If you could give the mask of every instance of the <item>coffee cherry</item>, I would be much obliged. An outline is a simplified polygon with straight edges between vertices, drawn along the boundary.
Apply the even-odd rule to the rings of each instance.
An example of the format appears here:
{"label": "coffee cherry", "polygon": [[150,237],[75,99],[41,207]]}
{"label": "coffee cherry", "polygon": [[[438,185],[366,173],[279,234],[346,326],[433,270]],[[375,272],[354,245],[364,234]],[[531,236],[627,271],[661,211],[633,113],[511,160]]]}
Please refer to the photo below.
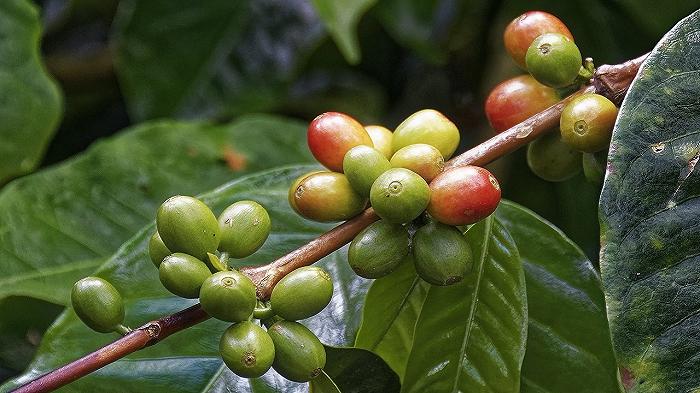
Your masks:
{"label": "coffee cherry", "polygon": [[246,320],[251,316],[257,303],[256,294],[256,288],[252,281],[245,275],[236,271],[222,271],[209,276],[202,284],[199,295],[202,308],[213,317],[220,320],[232,322],[238,322]]}
{"label": "coffee cherry", "polygon": [[380,175],[371,187],[370,198],[371,204],[377,215],[388,222],[398,224],[407,223],[418,217],[425,209],[430,199],[430,189],[425,180],[415,173],[407,169],[401,168],[393,168]]}
{"label": "coffee cherry", "polygon": [[326,354],[324,346],[316,336],[307,328],[299,323],[290,321],[280,321],[275,323],[267,330],[274,344],[276,352],[273,367],[280,375],[292,381],[299,382],[306,382],[317,377],[326,363]]}
{"label": "coffee cherry", "polygon": [[295,194],[298,187],[305,178],[313,174],[325,172],[328,171],[313,171],[304,174],[295,179],[290,188],[288,192],[288,202],[295,212],[299,213],[296,205]]}
{"label": "coffee cherry", "polygon": [[399,149],[392,157],[390,162],[392,167],[397,168],[405,168],[414,172],[429,182],[444,170],[445,163],[442,155],[438,149],[433,146],[426,144],[413,144]]}
{"label": "coffee cherry", "polygon": [[472,257],[469,243],[459,230],[455,227],[432,221],[417,230],[413,238],[414,261],[417,273],[424,280],[434,285],[444,286],[453,284],[462,280],[466,274],[470,271],[472,263]]}
{"label": "coffee cherry", "polygon": [[399,266],[406,258],[410,251],[410,242],[408,230],[402,225],[391,224],[383,219],[372,224],[359,233],[350,244],[348,252],[348,260],[351,267],[356,274],[365,278],[374,279],[386,276]]}
{"label": "coffee cherry", "polygon": [[582,162],[583,171],[586,179],[590,182],[596,184],[600,184],[604,181],[606,167],[607,155],[607,151],[604,150],[597,153],[583,153]]}
{"label": "coffee cherry", "polygon": [[387,170],[391,168],[389,161],[382,153],[375,149],[367,146],[356,146],[348,151],[343,162],[343,171],[354,190],[360,195],[364,197],[368,197],[372,185],[376,179],[378,177]]}
{"label": "coffee cherry", "polygon": [[563,142],[559,132],[553,131],[530,143],[527,150],[527,163],[532,172],[539,177],[547,181],[554,182],[559,182],[569,179],[581,171],[581,153],[575,150],[570,146]]}
{"label": "coffee cherry", "polygon": [[330,303],[333,293],[333,281],[327,272],[320,268],[313,266],[307,266],[295,270],[288,274],[277,283],[273,289],[271,294],[270,301],[274,313],[287,320],[298,320],[308,318],[319,313]]}
{"label": "coffee cherry", "polygon": [[393,134],[392,145],[392,149],[394,153],[406,146],[421,143],[432,145],[438,149],[446,160],[454,153],[459,144],[460,136],[459,131],[455,124],[448,119],[441,113],[435,110],[430,109],[426,109],[417,112],[405,119],[396,129]]}
{"label": "coffee cherry", "polygon": [[248,378],[254,378],[259,377],[266,373],[271,367],[275,357],[275,346],[269,334],[262,328],[253,322],[247,321],[243,321],[230,326],[224,333],[220,339],[219,348],[223,361],[232,372],[241,377]]}
{"label": "coffee cherry", "polygon": [[174,294],[184,298],[195,298],[199,297],[200,289],[205,280],[212,274],[206,264],[193,256],[182,253],[174,253],[163,260],[159,268],[159,278],[164,287]]}
{"label": "coffee cherry", "polygon": [[226,208],[219,217],[218,221],[221,234],[219,250],[228,253],[230,257],[237,258],[243,258],[252,254],[262,246],[269,235],[271,227],[271,221],[269,215],[263,206],[253,201],[239,201]]}
{"label": "coffee cherry", "polygon": [[365,208],[367,200],[355,192],[344,174],[333,172],[320,172],[310,174],[297,183],[295,188],[290,189],[290,204],[298,214],[308,219],[321,222],[343,221],[353,217],[361,212]]}
{"label": "coffee cherry", "polygon": [[164,258],[171,254],[171,251],[166,247],[161,238],[157,230],[151,237],[149,241],[148,249],[150,258],[154,265],[158,267]]}
{"label": "coffee cherry", "polygon": [[388,159],[390,159],[392,155],[392,145],[393,133],[385,127],[377,125],[372,125],[368,126],[365,126],[365,129],[368,133],[373,143],[375,149],[379,151]]}
{"label": "coffee cherry", "polygon": [[485,112],[489,122],[496,132],[500,132],[510,128],[539,112],[558,102],[559,96],[555,90],[538,82],[530,75],[521,75],[502,82],[492,90],[485,102]]}
{"label": "coffee cherry", "polygon": [[537,37],[532,43],[528,49],[526,56],[527,69],[534,78],[541,83],[554,88],[562,88],[570,85],[574,83],[582,66],[582,59],[580,51],[574,42],[569,38],[561,34],[549,33]]}
{"label": "coffee cherry", "polygon": [[529,11],[512,20],[504,31],[503,37],[506,50],[513,60],[522,68],[526,68],[525,56],[528,49],[532,42],[539,36],[546,33],[558,33],[567,37],[573,41],[573,36],[564,23],[554,15],[540,11]]}
{"label": "coffee cherry", "polygon": [[71,293],[71,301],[73,309],[79,318],[90,328],[98,332],[105,333],[113,331],[119,327],[122,323],[125,315],[122,298],[118,290],[107,281],[97,277],[86,277],[76,282],[73,287]]}
{"label": "coffee cherry", "polygon": [[576,97],[563,109],[560,121],[560,128],[563,141],[579,151],[593,153],[605,149],[610,141],[618,110],[613,103],[604,96],[590,93]]}
{"label": "coffee cherry", "polygon": [[326,112],[316,117],[310,124],[308,128],[307,141],[310,149],[315,158],[323,165],[335,172],[342,172],[343,159],[348,150],[355,146],[362,145],[373,146],[372,140],[363,126],[353,118],[345,114],[334,112]]}
{"label": "coffee cherry", "polygon": [[492,174],[484,168],[473,166],[464,166],[450,169],[440,174],[430,183],[431,197],[427,210],[432,217],[440,222],[450,225],[465,225],[474,223],[488,216],[495,211],[500,201],[501,191],[498,182]]}
{"label": "coffee cherry", "polygon": [[156,221],[158,232],[167,248],[173,252],[186,253],[202,260],[206,258],[208,252],[214,253],[218,246],[220,237],[219,226],[215,216],[207,206],[198,199],[186,196],[173,196],[165,201],[158,209]]}

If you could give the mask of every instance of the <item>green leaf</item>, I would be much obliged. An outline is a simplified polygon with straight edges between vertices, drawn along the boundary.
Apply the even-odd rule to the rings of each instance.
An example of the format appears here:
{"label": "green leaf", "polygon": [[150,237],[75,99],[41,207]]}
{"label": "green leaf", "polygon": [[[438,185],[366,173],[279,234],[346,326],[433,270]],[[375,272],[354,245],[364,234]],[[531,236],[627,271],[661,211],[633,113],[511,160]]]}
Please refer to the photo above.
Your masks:
{"label": "green leaf", "polygon": [[[211,320],[179,333],[156,345],[140,351],[71,384],[65,391],[110,392],[117,385],[120,392],[164,392],[223,391],[237,379],[237,384],[247,386],[236,391],[266,391],[271,385],[280,391],[287,391],[287,384],[271,373],[263,380],[240,380],[224,368],[218,355],[218,341],[227,324]],[[293,212],[286,201],[289,184],[297,177],[317,166],[295,166],[253,175],[230,183],[201,198],[217,213],[236,200],[253,199],[265,206],[273,221],[273,231],[266,243],[251,261],[270,261],[307,242],[330,227],[306,221]],[[186,307],[193,302],[175,297],[168,293],[158,281],[158,274],[147,254],[148,238],[154,229],[152,223],[126,244],[98,270],[97,275],[110,281],[123,295],[127,312],[126,323],[134,327]],[[325,258],[318,263],[334,277],[336,289],[330,305],[320,314],[303,322],[326,344],[342,346],[351,344],[355,336],[363,301],[369,282],[356,276],[345,261],[347,257],[344,249]],[[88,331],[69,308],[47,332],[34,361],[24,375],[0,389],[5,391],[57,366],[77,358],[113,340],[114,335],[103,335]]]}
{"label": "green leaf", "polygon": [[403,379],[406,363],[412,347],[414,328],[430,285],[418,278],[412,260],[408,259],[391,275],[375,280],[368,291],[363,312],[362,323],[357,335],[355,346],[361,348],[369,350],[380,355],[395,372]]}
{"label": "green leaf", "polygon": [[600,204],[602,235],[601,266],[608,304],[608,314],[614,342],[627,387],[633,392],[694,392],[700,390],[700,341],[697,334],[700,323],[700,265],[698,221],[700,209],[700,181],[697,165],[700,154],[700,106],[698,102],[698,82],[700,75],[700,11],[696,11],[673,28],[657,45],[638,73],[621,108],[612,139],[606,178]]}
{"label": "green leaf", "polygon": [[268,1],[255,1],[247,2],[220,0],[178,3],[166,0],[148,1],[127,0],[120,2],[115,22],[116,68],[131,116],[139,120],[167,116],[191,118],[208,118],[228,116],[251,112],[269,111],[279,106],[286,97],[288,86],[308,55],[318,44],[323,37],[323,32],[310,4],[302,0],[280,2]]}
{"label": "green leaf", "polygon": [[355,393],[374,392],[391,393],[400,391],[400,383],[398,377],[379,356],[367,350],[354,348],[342,348],[326,347],[327,361],[325,371],[342,393]]}
{"label": "green leaf", "polygon": [[356,30],[359,21],[363,14],[377,2],[377,0],[348,0],[340,2],[332,0],[311,0],[318,14],[348,62],[352,64],[357,64],[360,60],[360,49],[357,37]]}
{"label": "green leaf", "polygon": [[40,21],[38,9],[29,0],[5,0],[0,3],[0,70],[0,136],[0,163],[0,185],[13,178],[33,171],[41,161],[45,150],[57,127],[61,116],[62,106],[62,98],[56,83],[47,75],[40,58]]}
{"label": "green leaf", "polygon": [[309,393],[341,393],[339,388],[327,374],[323,369],[320,375],[309,383]]}
{"label": "green leaf", "polygon": [[526,209],[509,201],[503,201],[497,211],[496,216],[510,234],[517,245],[524,268],[527,287],[528,313],[528,328],[527,349],[523,363],[521,379],[521,392],[554,393],[611,393],[620,391],[615,355],[612,346],[605,308],[605,301],[600,280],[593,266],[582,251],[558,229]]}
{"label": "green leaf", "polygon": [[433,286],[429,289],[415,328],[412,349],[408,359],[402,389],[406,392],[423,392],[427,390],[438,392],[473,391],[490,392],[517,392],[520,385],[520,370],[525,350],[527,326],[527,308],[524,276],[516,245],[502,225],[491,216],[471,227],[467,233],[474,257],[473,271],[462,282],[446,287]]}

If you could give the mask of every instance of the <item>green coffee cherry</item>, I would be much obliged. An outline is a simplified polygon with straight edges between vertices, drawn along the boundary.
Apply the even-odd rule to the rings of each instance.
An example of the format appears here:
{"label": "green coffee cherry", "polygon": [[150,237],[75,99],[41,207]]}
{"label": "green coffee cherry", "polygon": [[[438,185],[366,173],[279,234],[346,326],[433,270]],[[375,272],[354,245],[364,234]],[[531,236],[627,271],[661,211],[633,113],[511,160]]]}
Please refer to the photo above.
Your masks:
{"label": "green coffee cherry", "polygon": [[164,287],[174,294],[184,298],[195,298],[199,297],[200,289],[205,280],[211,275],[210,270],[204,262],[190,255],[182,253],[174,253],[163,260],[159,268],[159,278]]}
{"label": "green coffee cherry", "polygon": [[360,145],[349,150],[346,154],[343,161],[343,171],[354,190],[360,195],[364,197],[368,197],[373,183],[381,174],[391,168],[389,161],[380,151],[368,146]]}
{"label": "green coffee cherry", "polygon": [[392,167],[397,168],[406,168],[416,173],[428,182],[432,180],[444,170],[445,164],[443,156],[438,149],[433,146],[426,144],[413,144],[399,149],[392,157],[390,162]]}
{"label": "green coffee cherry", "polygon": [[256,295],[256,288],[253,282],[245,275],[236,271],[222,271],[209,276],[203,283],[199,292],[200,302],[203,309],[214,318],[225,321],[236,322],[247,320],[252,314],[257,302]]}
{"label": "green coffee cherry", "polygon": [[529,167],[535,175],[547,181],[554,182],[559,182],[569,179],[581,171],[581,153],[577,151],[562,141],[561,136],[559,132],[553,131],[530,143],[527,150],[527,162]]}
{"label": "green coffee cherry", "polygon": [[583,152],[594,153],[606,149],[611,138],[618,111],[614,104],[604,96],[596,94],[581,94],[564,107],[560,120],[560,128],[562,140],[573,148]]}
{"label": "green coffee cherry", "polygon": [[359,233],[350,244],[348,252],[348,260],[351,267],[356,274],[365,278],[374,279],[386,276],[399,266],[406,258],[410,251],[410,242],[408,230],[404,226],[389,223],[383,219],[372,224]]}
{"label": "green coffee cherry", "polygon": [[71,292],[71,300],[72,306],[75,312],[85,325],[98,332],[105,333],[118,330],[124,319],[125,315],[122,298],[120,294],[115,287],[105,280],[97,277],[86,277],[75,283]]}
{"label": "green coffee cherry", "polygon": [[344,221],[362,212],[366,204],[367,200],[355,192],[344,174],[324,171],[310,174],[294,184],[297,186],[289,191],[290,204],[298,214],[308,219],[321,222]]}
{"label": "green coffee cherry", "polygon": [[275,358],[275,346],[269,334],[262,328],[253,322],[247,321],[243,321],[230,326],[224,333],[221,338],[219,346],[221,356],[224,362],[231,371],[237,375],[246,378],[254,378],[259,377],[266,373],[270,368]]}
{"label": "green coffee cherry", "polygon": [[278,315],[287,320],[298,320],[308,318],[319,313],[329,304],[333,293],[333,281],[327,272],[319,267],[311,266],[307,266],[295,270],[288,274],[277,283],[273,289],[270,299],[272,310]]}
{"label": "green coffee cherry", "polygon": [[220,237],[219,226],[215,216],[207,206],[198,199],[186,196],[173,196],[167,200],[159,207],[156,220],[158,231],[164,243],[170,251],[185,253],[203,260],[207,257],[207,252],[213,253],[217,248]]}
{"label": "green coffee cherry", "polygon": [[326,363],[326,355],[325,348],[317,337],[307,328],[299,323],[290,321],[280,321],[275,323],[267,330],[274,344],[276,352],[273,367],[280,375],[292,381],[299,382],[306,382],[317,377]]}
{"label": "green coffee cherry", "polygon": [[172,253],[165,245],[162,240],[157,230],[151,237],[149,241],[148,249],[150,258],[153,263],[158,268],[163,259]]}
{"label": "green coffee cherry", "polygon": [[527,51],[525,60],[527,68],[531,75],[541,83],[554,88],[562,88],[570,85],[574,83],[582,66],[582,59],[580,51],[574,42],[568,37],[564,35],[556,33],[548,33],[539,36],[533,41]]}
{"label": "green coffee cherry", "polygon": [[417,230],[413,239],[416,272],[422,279],[434,285],[445,286],[460,282],[470,270],[472,265],[472,256],[470,246],[466,239],[459,230],[455,227],[432,221]]}
{"label": "green coffee cherry", "polygon": [[370,125],[365,127],[365,129],[369,135],[373,143],[375,149],[381,152],[387,159],[391,158],[393,152],[392,149],[392,145],[393,133],[385,127],[377,125]]}
{"label": "green coffee cherry", "polygon": [[288,192],[288,201],[290,205],[294,211],[300,214],[297,206],[296,205],[296,196],[295,196],[297,188],[298,188],[302,181],[311,175],[318,173],[322,173],[327,171],[312,171],[301,176],[296,179],[292,184]]}
{"label": "green coffee cherry", "polygon": [[432,145],[438,149],[446,160],[454,153],[459,144],[460,136],[459,131],[455,124],[438,111],[430,109],[424,109],[413,114],[403,121],[396,129],[393,134],[392,143],[392,147],[394,154],[400,149],[409,145],[421,143]]}
{"label": "green coffee cherry", "polygon": [[418,217],[426,208],[430,200],[430,189],[426,181],[414,172],[403,168],[395,168],[387,171],[380,176],[373,184],[370,193],[370,198],[371,204],[378,216],[389,222],[398,224],[402,223],[406,223]]}
{"label": "green coffee cherry", "polygon": [[235,258],[243,258],[252,254],[260,248],[264,243],[269,235],[271,228],[271,221],[269,215],[263,206],[256,202],[252,201],[239,201],[226,208],[219,217],[218,221],[221,235],[220,242],[218,247],[220,251],[228,253],[229,256]]}

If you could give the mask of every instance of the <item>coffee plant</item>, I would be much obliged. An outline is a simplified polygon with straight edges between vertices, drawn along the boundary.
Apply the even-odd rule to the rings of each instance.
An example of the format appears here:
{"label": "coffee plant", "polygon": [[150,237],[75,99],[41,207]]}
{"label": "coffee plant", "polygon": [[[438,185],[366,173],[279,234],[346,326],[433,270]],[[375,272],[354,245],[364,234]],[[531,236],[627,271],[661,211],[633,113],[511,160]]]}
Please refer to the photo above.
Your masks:
{"label": "coffee plant", "polygon": [[697,233],[700,95],[700,2],[607,2],[598,0],[564,2],[332,1],[190,2],[118,0],[99,2],[6,0],[0,4],[0,186],[0,284],[0,392],[370,392],[700,393],[700,237]]}

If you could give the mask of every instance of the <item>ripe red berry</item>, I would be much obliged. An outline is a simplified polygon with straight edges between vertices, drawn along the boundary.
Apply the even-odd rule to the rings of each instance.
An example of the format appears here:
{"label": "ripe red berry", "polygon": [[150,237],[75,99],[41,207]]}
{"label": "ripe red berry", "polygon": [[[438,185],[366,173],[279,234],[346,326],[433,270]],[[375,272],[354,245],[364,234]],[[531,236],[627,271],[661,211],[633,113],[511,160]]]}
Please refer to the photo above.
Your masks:
{"label": "ripe red berry", "polygon": [[500,201],[501,195],[501,190],[498,182],[488,170],[475,166],[465,166],[450,169],[437,176],[430,184],[431,196],[427,211],[437,221],[450,225],[465,225],[474,223],[486,217],[495,211]]}
{"label": "ripe red berry", "polygon": [[514,19],[506,28],[504,32],[504,42],[507,52],[520,67],[526,69],[525,58],[527,50],[536,37],[546,33],[558,33],[564,35],[573,40],[573,36],[564,23],[554,15],[541,11],[529,11]]}
{"label": "ripe red berry", "polygon": [[521,75],[502,82],[492,89],[485,103],[485,112],[491,126],[499,133],[525,120],[535,114],[558,102],[559,96],[554,89],[539,83],[530,75]]}
{"label": "ripe red berry", "polygon": [[342,173],[343,169],[343,159],[348,150],[359,145],[365,145],[373,147],[373,142],[366,130],[360,123],[348,115],[336,112],[326,112],[316,117],[309,125],[307,135],[307,139],[308,145],[313,155],[320,163],[333,171]]}

